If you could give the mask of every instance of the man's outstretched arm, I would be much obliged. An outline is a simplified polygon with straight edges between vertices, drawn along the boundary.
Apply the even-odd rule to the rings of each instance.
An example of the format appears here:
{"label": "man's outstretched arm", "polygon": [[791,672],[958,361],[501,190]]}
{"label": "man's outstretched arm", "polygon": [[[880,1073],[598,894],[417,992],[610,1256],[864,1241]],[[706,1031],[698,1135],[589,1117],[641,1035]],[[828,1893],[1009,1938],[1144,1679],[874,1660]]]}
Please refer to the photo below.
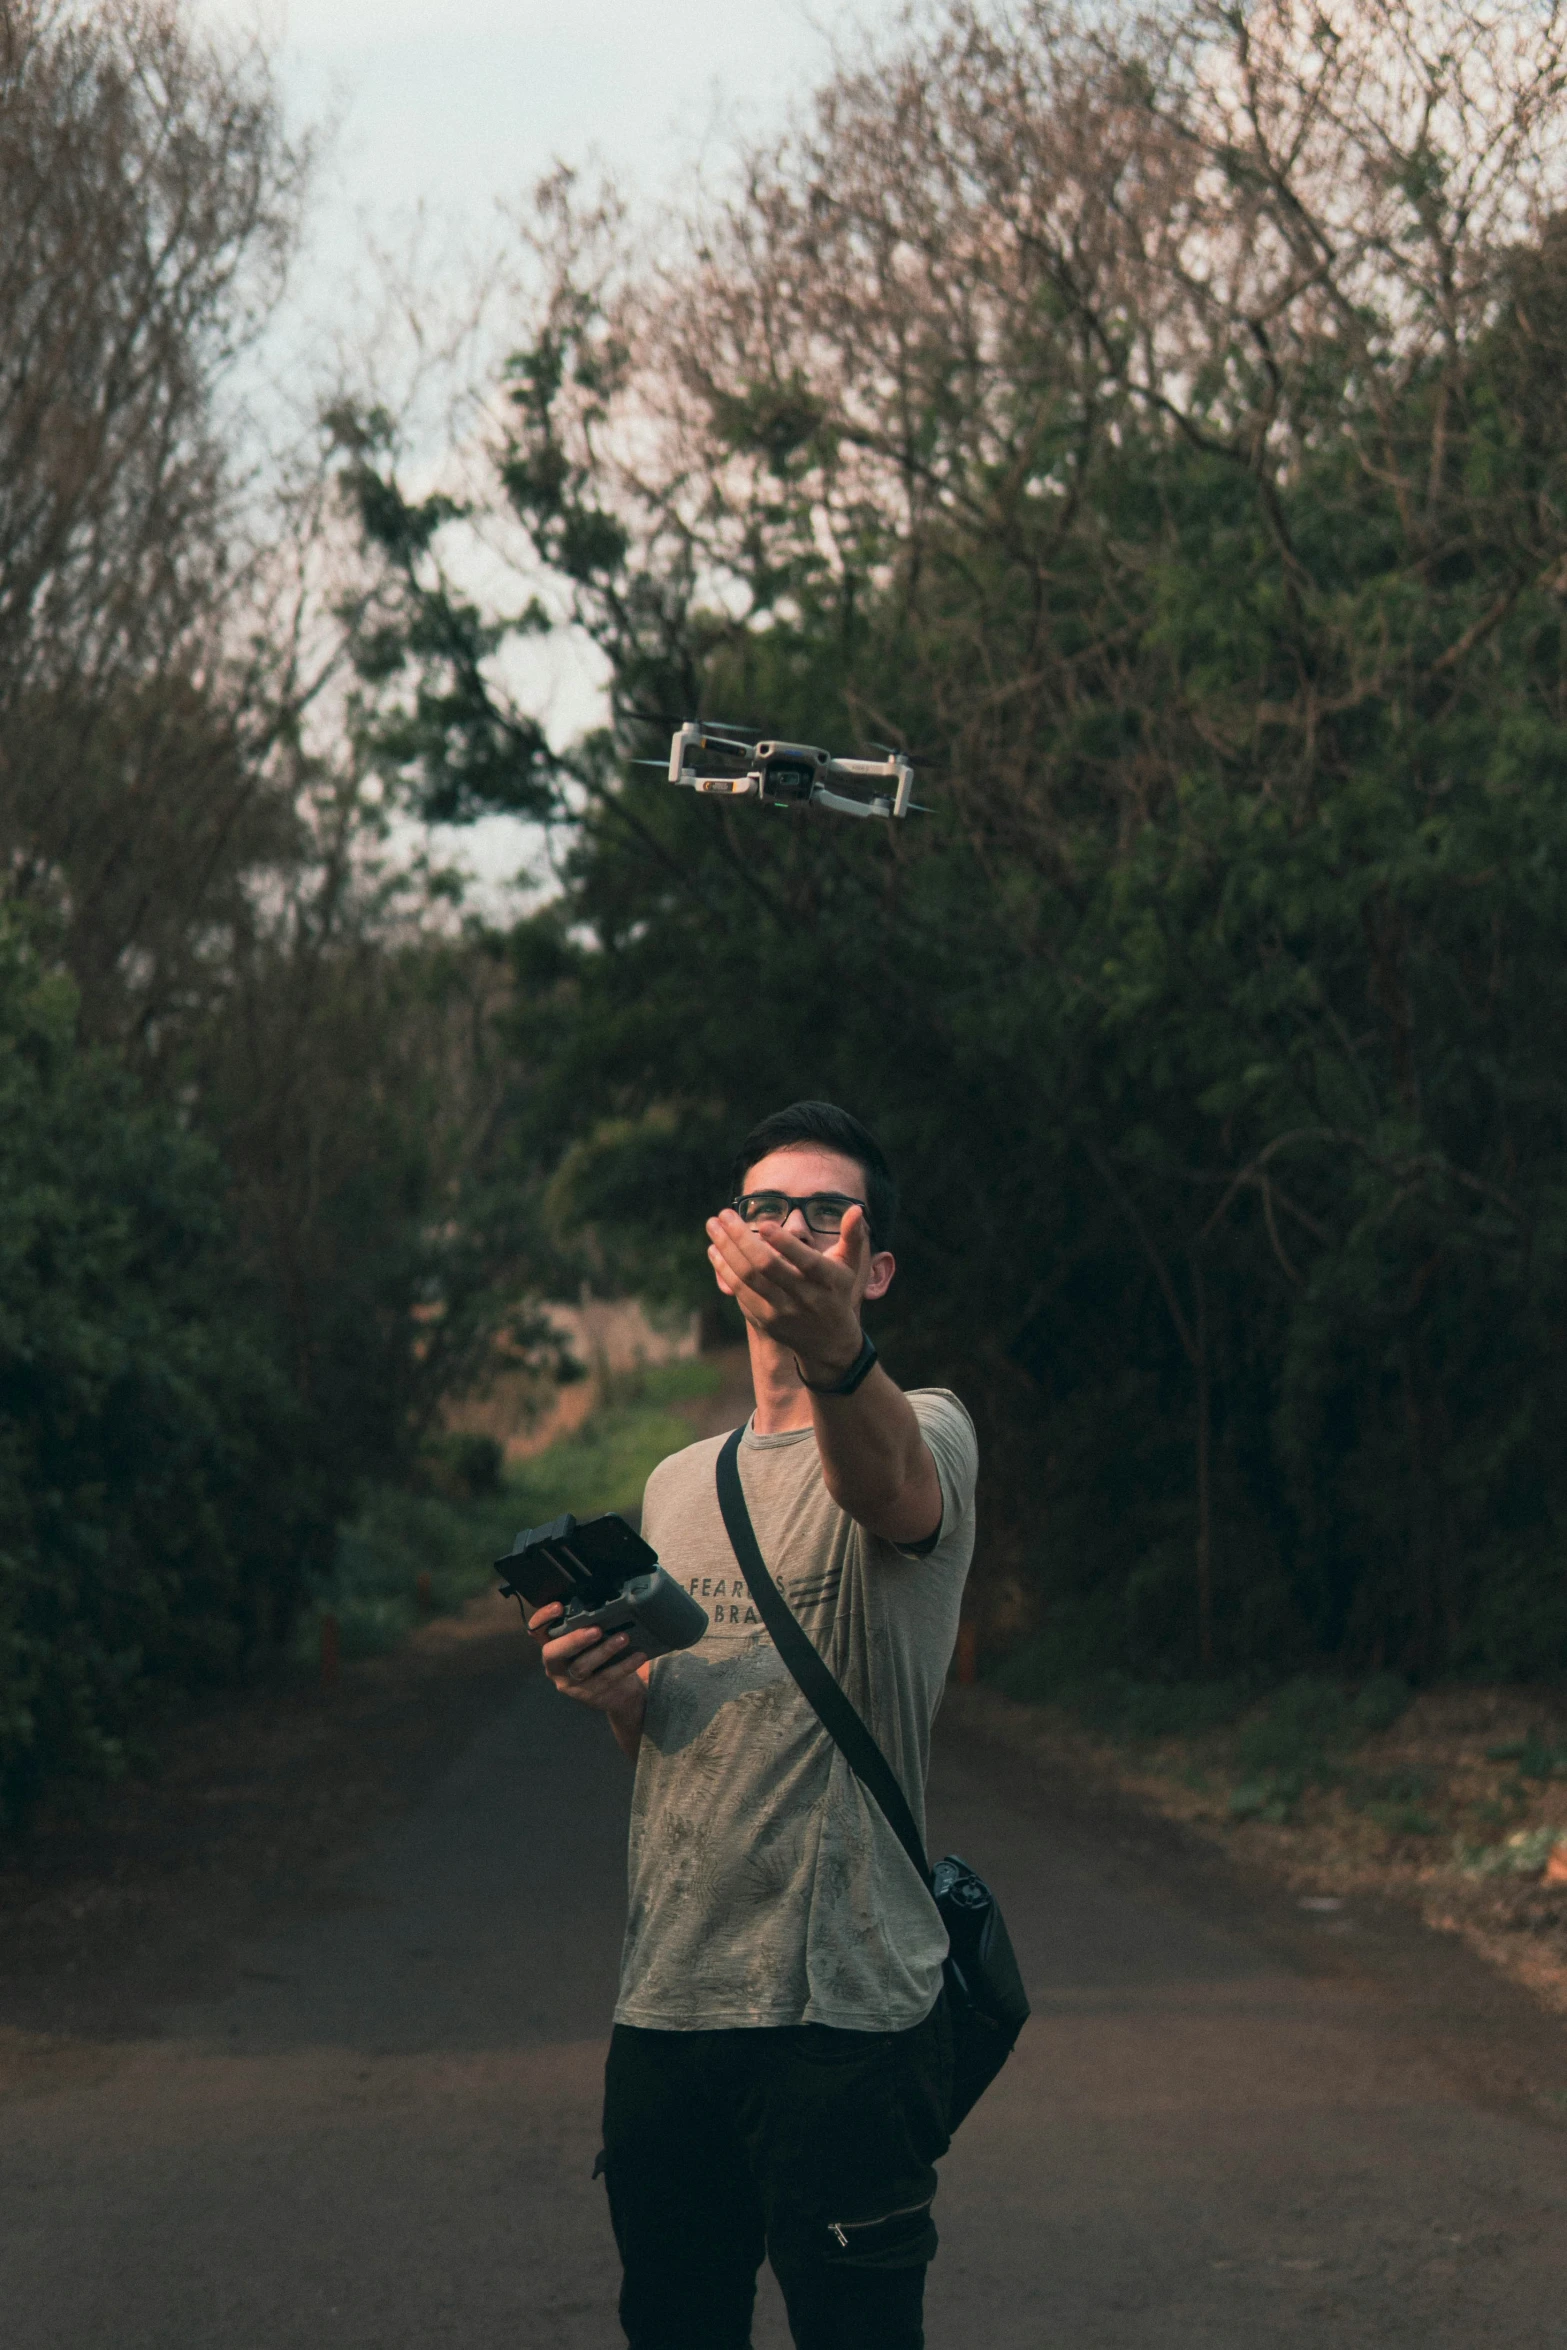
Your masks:
{"label": "man's outstretched arm", "polygon": [[750,1226],[730,1209],[709,1221],[710,1255],[721,1279],[754,1329],[790,1353],[807,1390],[826,1484],[836,1503],[872,1534],[901,1546],[922,1546],[940,1530],[943,1508],[939,1476],[911,1404],[878,1363],[848,1397],[817,1393],[847,1375],[864,1345],[857,1301],[863,1293],[870,1254],[864,1214],[857,1206],[849,1209],[833,1249],[817,1251],[777,1225]]}
{"label": "man's outstretched arm", "polygon": [[[873,1535],[903,1547],[921,1547],[941,1531],[944,1501],[935,1464],[909,1400],[878,1363],[850,1397],[811,1394],[811,1405],[824,1479],[836,1503]],[[829,1384],[846,1366],[828,1365],[819,1372],[804,1360],[801,1367],[812,1384]]]}

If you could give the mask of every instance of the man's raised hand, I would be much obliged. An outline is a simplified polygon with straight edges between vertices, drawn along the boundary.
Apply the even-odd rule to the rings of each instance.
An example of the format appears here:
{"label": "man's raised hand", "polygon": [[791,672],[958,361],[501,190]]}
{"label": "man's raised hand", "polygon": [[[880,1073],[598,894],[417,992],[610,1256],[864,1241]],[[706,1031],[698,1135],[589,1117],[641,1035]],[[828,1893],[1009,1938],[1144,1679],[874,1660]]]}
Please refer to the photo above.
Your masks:
{"label": "man's raised hand", "polygon": [[829,1249],[817,1249],[774,1222],[748,1225],[731,1208],[708,1220],[709,1256],[721,1289],[734,1297],[747,1321],[762,1334],[792,1352],[808,1380],[825,1384],[849,1370],[861,1348],[859,1306],[870,1274],[871,1256],[864,1212],[857,1204],[847,1209],[839,1232]]}

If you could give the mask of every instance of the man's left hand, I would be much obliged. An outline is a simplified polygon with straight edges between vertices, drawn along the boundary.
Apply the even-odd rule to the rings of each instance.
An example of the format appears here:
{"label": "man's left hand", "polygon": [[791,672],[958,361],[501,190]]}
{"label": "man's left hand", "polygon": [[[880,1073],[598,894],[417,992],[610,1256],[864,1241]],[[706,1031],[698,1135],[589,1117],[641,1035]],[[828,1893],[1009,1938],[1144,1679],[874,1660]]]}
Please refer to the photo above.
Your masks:
{"label": "man's left hand", "polygon": [[839,1234],[829,1249],[819,1251],[775,1223],[747,1225],[731,1208],[708,1220],[709,1252],[720,1287],[735,1298],[747,1321],[762,1334],[793,1353],[805,1378],[813,1384],[830,1384],[850,1370],[863,1345],[858,1311],[870,1273],[870,1247],[863,1209],[853,1205],[846,1211]]}

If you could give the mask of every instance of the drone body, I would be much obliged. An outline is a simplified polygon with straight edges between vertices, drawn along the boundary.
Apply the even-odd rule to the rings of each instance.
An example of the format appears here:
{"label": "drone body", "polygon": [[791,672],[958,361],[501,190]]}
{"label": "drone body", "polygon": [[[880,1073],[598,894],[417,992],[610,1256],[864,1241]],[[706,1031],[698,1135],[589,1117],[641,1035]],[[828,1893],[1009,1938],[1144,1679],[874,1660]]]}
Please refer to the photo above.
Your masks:
{"label": "drone body", "polygon": [[[702,793],[754,799],[770,805],[815,805],[849,817],[903,820],[912,808],[913,764],[903,752],[891,752],[882,760],[840,759],[815,746],[766,739],[696,721],[686,721],[672,735],[667,780]],[[892,789],[863,799],[831,788],[837,781],[886,782]],[[730,773],[696,773],[696,762],[707,754],[731,764]]]}

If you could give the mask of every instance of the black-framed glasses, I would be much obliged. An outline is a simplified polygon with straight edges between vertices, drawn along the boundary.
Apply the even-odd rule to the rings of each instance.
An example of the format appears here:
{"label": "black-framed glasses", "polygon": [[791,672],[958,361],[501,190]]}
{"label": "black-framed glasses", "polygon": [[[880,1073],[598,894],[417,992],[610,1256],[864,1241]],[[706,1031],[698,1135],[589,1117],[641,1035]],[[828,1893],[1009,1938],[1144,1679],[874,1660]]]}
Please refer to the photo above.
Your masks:
{"label": "black-framed glasses", "polygon": [[850,1207],[867,1208],[864,1200],[841,1194],[826,1192],[799,1197],[772,1191],[760,1191],[739,1196],[731,1203],[734,1210],[747,1225],[769,1220],[784,1225],[792,1211],[799,1208],[809,1230],[820,1235],[837,1235],[841,1229],[844,1216]]}

